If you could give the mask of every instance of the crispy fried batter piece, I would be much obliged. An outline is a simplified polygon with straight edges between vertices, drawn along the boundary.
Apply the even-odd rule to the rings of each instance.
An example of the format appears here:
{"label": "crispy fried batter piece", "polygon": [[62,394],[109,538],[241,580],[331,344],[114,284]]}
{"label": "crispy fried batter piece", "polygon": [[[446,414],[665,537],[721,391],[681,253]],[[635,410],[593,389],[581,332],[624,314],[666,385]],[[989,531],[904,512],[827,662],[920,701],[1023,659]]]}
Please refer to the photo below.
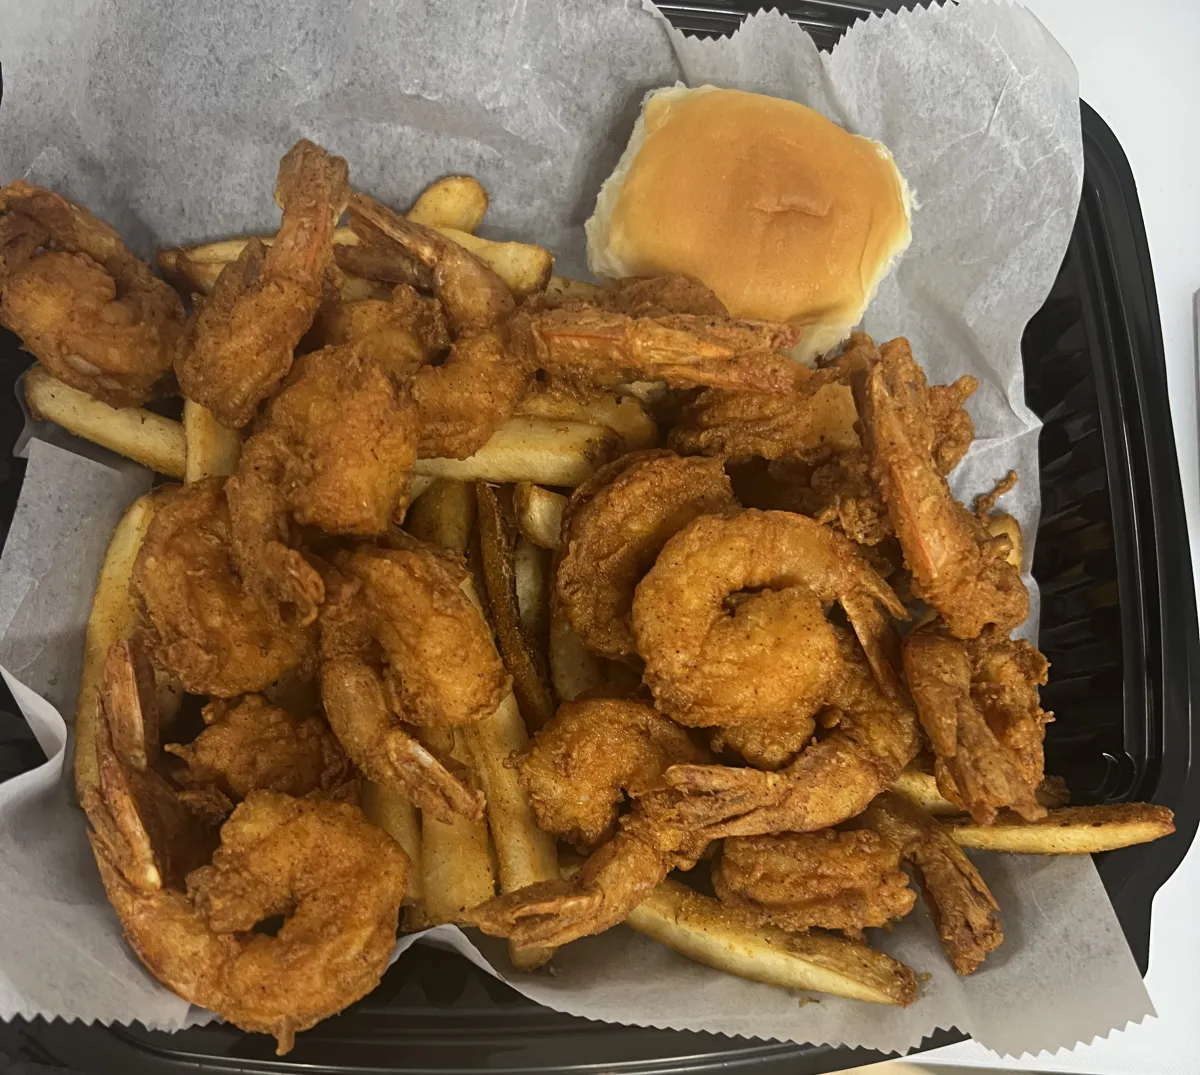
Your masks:
{"label": "crispy fried batter piece", "polygon": [[773,770],[784,767],[811,742],[816,728],[816,722],[813,715],[802,712],[785,718],[779,717],[717,728],[710,741],[713,752],[732,751],[739,755],[750,765],[758,769]]}
{"label": "crispy fried batter piece", "polygon": [[614,281],[595,302],[597,306],[633,317],[658,317],[677,314],[727,319],[729,315],[727,308],[710,288],[697,279],[683,274],[665,274],[657,277],[630,278]]}
{"label": "crispy fried batter piece", "polygon": [[727,319],[729,315],[728,310],[712,290],[696,278],[681,274],[665,274],[654,277],[634,277],[613,281],[603,288],[555,277],[546,291],[529,297],[521,305],[528,314],[564,308],[578,309],[582,307],[600,309],[633,317],[657,317],[678,314]]}
{"label": "crispy fried batter piece", "polygon": [[851,388],[825,376],[825,370],[803,378],[793,391],[784,393],[736,392],[707,389],[685,406],[668,440],[671,447],[682,454],[718,455],[736,461],[752,458],[800,460],[814,463],[859,448],[859,439],[854,427],[857,416]]}
{"label": "crispy fried batter piece", "polygon": [[[295,1035],[361,998],[377,986],[394,947],[400,905],[406,889],[411,864],[399,845],[353,806],[327,801],[298,799],[272,792],[254,790],[226,822],[211,863],[188,873],[186,891],[170,883],[141,884],[124,870],[106,839],[105,802],[92,803],[90,838],[103,883],[131,947],[153,975],[181,997],[213,1011],[243,1030],[274,1034],[280,1055],[291,1050]],[[256,924],[279,914],[286,920],[274,936],[254,932]]]}
{"label": "crispy fried batter piece", "polygon": [[855,426],[857,412],[849,381],[876,351],[873,340],[864,333],[853,334],[844,353],[827,367],[816,371],[797,366],[794,388],[789,392],[775,393],[706,389],[684,407],[669,440],[672,447],[684,454],[719,455],[735,462],[753,459],[815,464],[856,452],[861,446]]}
{"label": "crispy fried batter piece", "polygon": [[59,380],[116,407],[138,406],[162,391],[185,321],[182,304],[175,292],[127,249],[115,230],[80,207],[47,190],[18,180],[0,189],[0,323],[21,337],[23,345]]}
{"label": "crispy fried batter piece", "polygon": [[996,903],[981,876],[944,826],[911,803],[891,793],[882,794],[844,831],[728,838],[712,880],[718,896],[734,910],[762,923],[797,932],[816,927],[842,930],[856,938],[864,928],[882,926],[911,912],[916,898],[899,863],[909,860],[917,872],[945,951],[959,975],[971,974],[1003,940]]}
{"label": "crispy fried batter piece", "polygon": [[532,370],[508,345],[508,333],[503,325],[492,330],[456,340],[443,365],[423,367],[414,379],[413,392],[420,420],[419,454],[423,458],[468,458],[481,448],[501,424],[513,414],[528,384]]}

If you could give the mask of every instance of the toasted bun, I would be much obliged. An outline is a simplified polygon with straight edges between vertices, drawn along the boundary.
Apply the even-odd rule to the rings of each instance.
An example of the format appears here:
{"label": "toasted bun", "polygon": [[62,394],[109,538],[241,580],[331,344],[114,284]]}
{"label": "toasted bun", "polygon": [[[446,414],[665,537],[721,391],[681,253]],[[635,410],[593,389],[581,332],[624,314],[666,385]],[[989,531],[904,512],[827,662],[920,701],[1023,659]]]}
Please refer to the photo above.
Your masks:
{"label": "toasted bun", "polygon": [[709,285],[735,316],[785,321],[807,327],[795,356],[806,361],[843,341],[858,321],[893,262],[911,241],[911,196],[888,150],[877,142],[850,134],[818,113],[795,102],[734,90],[676,86],[649,94],[620,163],[600,191],[595,212],[586,225],[590,269],[598,276],[618,278],[675,272],[693,275]]}

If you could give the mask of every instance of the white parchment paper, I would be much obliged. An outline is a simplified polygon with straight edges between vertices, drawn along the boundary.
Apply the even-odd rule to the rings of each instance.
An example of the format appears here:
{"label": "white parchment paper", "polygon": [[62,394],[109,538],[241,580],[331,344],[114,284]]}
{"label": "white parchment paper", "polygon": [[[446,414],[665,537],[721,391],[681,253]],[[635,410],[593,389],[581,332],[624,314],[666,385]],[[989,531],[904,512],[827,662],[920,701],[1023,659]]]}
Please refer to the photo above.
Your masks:
{"label": "white parchment paper", "polygon": [[[533,239],[556,250],[560,272],[584,275],[582,223],[620,152],[645,91],[678,81],[736,86],[801,100],[850,128],[888,143],[919,199],[912,247],[868,311],[864,326],[879,339],[906,334],[935,382],[972,372],[982,385],[971,405],[979,438],[953,480],[962,497],[985,490],[1011,466],[1027,478],[1004,503],[1032,536],[1037,517],[1037,421],[1025,406],[1019,350],[1021,331],[1050,288],[1074,222],[1082,171],[1076,79],[1070,61],[1034,17],[1021,7],[978,2],[860,22],[828,56],[782,15],[760,13],[728,41],[686,40],[633,0],[482,0],[469,6],[299,0],[164,5],[151,0],[73,0],[38,6],[0,0],[6,91],[0,118],[0,182],[20,177],[52,186],[106,215],[139,251],[274,227],[271,187],[278,158],[299,135],[348,156],[355,185],[402,207],[435,175],[463,171],[481,176],[493,197],[483,234]],[[556,956],[557,975],[506,975],[502,945],[443,926],[432,934],[551,1008],[613,1022],[904,1050],[938,1027],[957,1026],[999,1051],[1017,1054],[1074,1045],[1152,1013],[1149,999],[1091,861],[980,855],[979,865],[1003,908],[1006,942],[971,979],[951,973],[924,910],[872,941],[931,977],[910,1010],[881,1009],[829,997],[802,1006],[795,995],[709,971],[623,928],[570,945]],[[0,564],[0,665],[50,761],[0,789],[0,1012],[179,1027],[189,1006],[151,981],[122,943],[68,793],[68,733],[60,714],[73,714],[83,630],[96,573],[118,512],[149,482],[145,471],[33,440],[22,500]]]}

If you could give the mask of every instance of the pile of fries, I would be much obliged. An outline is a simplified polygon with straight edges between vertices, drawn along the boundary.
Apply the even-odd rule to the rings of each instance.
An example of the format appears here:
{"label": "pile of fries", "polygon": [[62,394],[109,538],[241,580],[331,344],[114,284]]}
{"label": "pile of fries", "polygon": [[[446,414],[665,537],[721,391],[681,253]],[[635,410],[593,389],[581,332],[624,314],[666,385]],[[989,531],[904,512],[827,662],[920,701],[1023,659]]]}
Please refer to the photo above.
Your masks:
{"label": "pile of fries", "polygon": [[[638,665],[607,661],[584,645],[554,594],[564,514],[571,491],[616,458],[663,444],[674,398],[660,383],[629,383],[601,393],[530,402],[500,424],[483,447],[466,458],[418,458],[412,471],[411,504],[401,523],[410,536],[462,559],[471,572],[464,590],[486,618],[513,688],[490,717],[460,727],[419,729],[421,743],[482,791],[487,811],[478,817],[434,817],[379,781],[361,780],[357,797],[364,814],[403,847],[411,864],[401,923],[409,931],[441,923],[475,924],[475,910],[498,896],[569,877],[574,869],[553,835],[541,829],[515,763],[563,703],[589,697],[635,695],[642,685]],[[736,975],[788,988],[816,990],[879,1003],[909,1004],[916,980],[881,953],[823,931],[790,932],[739,916],[719,900],[673,877],[664,881],[627,916],[627,925],[688,957]],[[241,432],[222,426],[204,406],[185,398],[180,420],[145,407],[115,407],[56,378],[37,364],[25,375],[24,390],[32,414],[140,463],[170,481],[194,483],[235,474],[243,441]],[[1102,852],[1171,832],[1170,811],[1144,806],[1068,807],[1062,786],[1049,781],[1039,793],[1050,813],[1038,822],[1003,814],[996,824],[979,825],[940,792],[931,759],[923,755],[894,780],[892,791],[935,817],[959,847],[1043,855]],[[111,647],[137,638],[143,611],[130,593],[130,579],[157,502],[153,493],[130,505],[112,537],[88,623],[76,721],[76,783],[82,801],[103,783],[105,675]],[[588,303],[603,293],[596,285],[554,276],[551,252],[532,244],[492,241],[475,235],[487,210],[487,194],[476,180],[458,175],[434,182],[415,202],[407,217],[459,245],[499,276],[517,302],[538,296]],[[158,264],[165,277],[198,304],[212,293],[223,271],[238,260],[249,240],[233,239],[159,253]],[[333,240],[344,293],[371,292],[374,252],[350,228],[337,228]],[[513,944],[510,950],[515,967],[529,970],[547,962],[553,948]],[[165,723],[180,706],[181,686],[159,675],[158,709]],[[291,1028],[273,1031],[289,1044]]]}

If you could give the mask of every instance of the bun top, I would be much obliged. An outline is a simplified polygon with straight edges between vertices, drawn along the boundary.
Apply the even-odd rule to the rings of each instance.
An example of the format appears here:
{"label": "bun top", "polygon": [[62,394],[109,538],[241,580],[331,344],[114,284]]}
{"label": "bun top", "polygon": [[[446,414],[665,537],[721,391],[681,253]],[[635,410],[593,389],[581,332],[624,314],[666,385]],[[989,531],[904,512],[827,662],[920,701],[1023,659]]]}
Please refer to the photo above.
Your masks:
{"label": "bun top", "polygon": [[676,87],[650,93],[621,161],[600,192],[595,213],[586,225],[590,268],[597,276],[618,277],[683,273],[697,277],[712,289],[735,316],[785,321],[806,327],[797,356],[806,360],[838,344],[858,322],[879,283],[911,239],[911,196],[888,150],[878,142],[849,133],[815,111],[794,102],[735,90]]}

